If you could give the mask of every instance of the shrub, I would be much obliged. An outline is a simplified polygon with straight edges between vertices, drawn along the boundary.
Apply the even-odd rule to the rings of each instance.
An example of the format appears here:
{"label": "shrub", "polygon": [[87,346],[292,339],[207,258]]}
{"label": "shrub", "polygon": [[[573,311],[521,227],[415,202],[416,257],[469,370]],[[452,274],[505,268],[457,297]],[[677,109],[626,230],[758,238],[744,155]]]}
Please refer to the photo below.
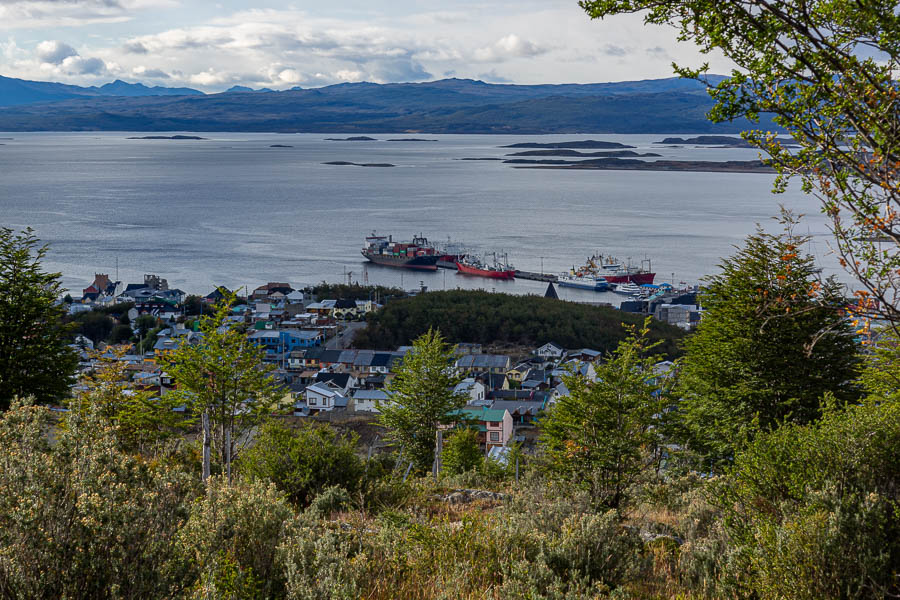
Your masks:
{"label": "shrub", "polygon": [[442,463],[443,471],[448,474],[459,474],[476,469],[482,463],[484,456],[480,448],[476,430],[471,428],[462,428],[455,431],[449,438],[444,446],[442,454]]}
{"label": "shrub", "polygon": [[272,482],[294,504],[300,507],[306,507],[319,492],[329,486],[340,486],[351,495],[358,490],[365,470],[365,464],[356,454],[356,435],[342,438],[334,428],[326,425],[309,424],[294,430],[275,420],[270,420],[261,427],[254,446],[246,451],[240,462],[240,472],[250,477]]}

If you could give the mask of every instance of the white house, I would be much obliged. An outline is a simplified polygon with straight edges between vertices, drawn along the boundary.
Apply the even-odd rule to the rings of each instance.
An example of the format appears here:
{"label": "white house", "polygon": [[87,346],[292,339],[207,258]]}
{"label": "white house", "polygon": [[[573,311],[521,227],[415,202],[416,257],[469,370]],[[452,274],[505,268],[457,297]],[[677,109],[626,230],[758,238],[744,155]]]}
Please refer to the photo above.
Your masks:
{"label": "white house", "polygon": [[464,394],[468,396],[467,405],[472,406],[486,406],[491,403],[486,398],[486,390],[485,385],[471,377],[468,377],[461,382],[454,388],[454,393]]}
{"label": "white house", "polygon": [[386,403],[390,396],[383,390],[372,390],[358,389],[353,392],[352,399],[353,399],[352,406],[354,411],[359,412],[364,412],[379,413],[378,405]]}
{"label": "white house", "polygon": [[341,389],[329,382],[317,382],[307,387],[304,392],[305,400],[310,411],[330,411],[336,408],[346,408],[348,404],[348,398],[342,394]]}
{"label": "white house", "polygon": [[565,354],[565,349],[553,342],[549,342],[537,348],[534,352],[535,355],[546,360],[552,360],[562,358]]}

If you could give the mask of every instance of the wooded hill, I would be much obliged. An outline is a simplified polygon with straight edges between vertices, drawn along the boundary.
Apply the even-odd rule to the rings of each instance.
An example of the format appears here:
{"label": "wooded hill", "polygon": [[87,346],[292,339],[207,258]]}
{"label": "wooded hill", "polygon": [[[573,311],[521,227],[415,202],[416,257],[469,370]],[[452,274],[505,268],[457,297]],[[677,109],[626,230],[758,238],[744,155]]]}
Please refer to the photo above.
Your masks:
{"label": "wooded hill", "polygon": [[[356,334],[353,344],[359,348],[391,348],[408,344],[431,327],[436,328],[451,343],[471,342],[485,344],[502,343],[538,346],[551,341],[568,348],[590,348],[605,352],[612,351],[627,334],[623,324],[640,324],[644,317],[609,308],[550,299],[538,296],[518,296],[480,291],[454,290],[432,292],[390,302],[381,310],[369,316],[367,326]],[[664,341],[656,350],[672,358],[680,353],[677,342],[686,334],[678,328],[655,320],[651,327],[651,339]]]}

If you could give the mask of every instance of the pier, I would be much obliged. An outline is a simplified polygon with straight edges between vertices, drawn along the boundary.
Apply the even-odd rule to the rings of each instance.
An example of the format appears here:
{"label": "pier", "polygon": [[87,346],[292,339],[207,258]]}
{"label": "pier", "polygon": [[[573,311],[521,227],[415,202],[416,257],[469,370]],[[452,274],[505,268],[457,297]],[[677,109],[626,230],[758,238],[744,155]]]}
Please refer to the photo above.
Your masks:
{"label": "pier", "polygon": [[515,277],[521,279],[549,282],[558,282],[558,276],[553,274],[540,273],[516,270]]}

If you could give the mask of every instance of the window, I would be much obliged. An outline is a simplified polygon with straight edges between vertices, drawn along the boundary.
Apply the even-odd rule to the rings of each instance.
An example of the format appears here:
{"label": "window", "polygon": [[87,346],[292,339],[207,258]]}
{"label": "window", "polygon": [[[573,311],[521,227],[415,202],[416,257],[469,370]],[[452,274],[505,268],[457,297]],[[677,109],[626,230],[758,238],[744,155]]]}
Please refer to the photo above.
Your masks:
{"label": "window", "polygon": [[500,437],[500,436],[499,432],[490,432],[490,441],[499,441]]}

